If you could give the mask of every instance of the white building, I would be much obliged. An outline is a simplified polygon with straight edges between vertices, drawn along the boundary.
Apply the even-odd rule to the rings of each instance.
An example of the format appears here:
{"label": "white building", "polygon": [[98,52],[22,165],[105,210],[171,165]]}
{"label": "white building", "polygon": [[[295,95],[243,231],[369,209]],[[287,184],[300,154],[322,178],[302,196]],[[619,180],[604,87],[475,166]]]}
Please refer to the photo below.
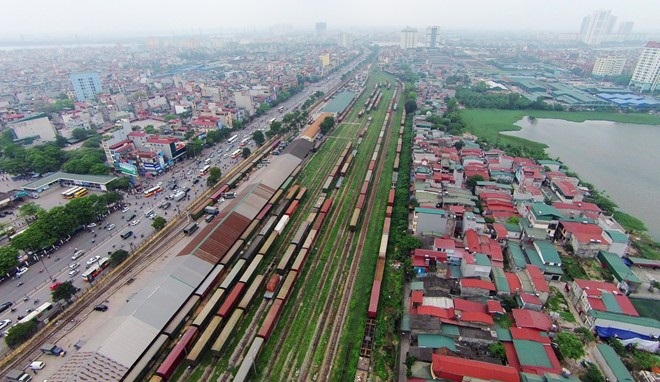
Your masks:
{"label": "white building", "polygon": [[610,10],[596,10],[590,15],[584,17],[580,31],[581,41],[589,45],[598,45],[607,40],[609,35],[612,33],[617,17],[612,15]]}
{"label": "white building", "polygon": [[592,75],[597,76],[617,76],[622,74],[625,64],[627,58],[620,56],[609,56],[607,57],[600,57],[596,58],[592,72]]}
{"label": "white building", "polygon": [[18,139],[34,138],[34,143],[38,143],[54,141],[57,135],[55,128],[45,114],[34,114],[15,121],[9,124],[9,128],[13,130],[16,137]]}
{"label": "white building", "polygon": [[417,30],[413,28],[407,27],[401,31],[401,35],[400,46],[403,49],[412,49],[416,47],[417,43]]}
{"label": "white building", "polygon": [[660,82],[660,42],[649,41],[643,49],[632,76],[629,86],[634,88],[642,92],[647,91],[654,92]]}
{"label": "white building", "polygon": [[440,28],[439,26],[428,26],[426,32],[426,47],[430,49],[433,49],[438,47],[439,32]]}
{"label": "white building", "polygon": [[349,48],[352,46],[352,35],[349,33],[340,33],[339,35],[339,39],[338,44],[340,47]]}

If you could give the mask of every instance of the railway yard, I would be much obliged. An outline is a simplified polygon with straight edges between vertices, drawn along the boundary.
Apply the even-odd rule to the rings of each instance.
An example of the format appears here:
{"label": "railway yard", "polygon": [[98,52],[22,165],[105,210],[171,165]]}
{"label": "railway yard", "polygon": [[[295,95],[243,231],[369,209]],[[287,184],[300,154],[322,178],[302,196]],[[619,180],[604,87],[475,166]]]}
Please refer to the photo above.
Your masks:
{"label": "railway yard", "polygon": [[[304,129],[299,139],[273,139],[238,166],[185,213],[125,267],[131,272],[114,272],[85,298],[92,302],[122,286],[167,251],[176,254],[151,283],[145,283],[105,328],[85,343],[49,381],[66,380],[65,373],[103,373],[114,368],[117,380],[158,382],[162,381],[327,380],[364,380],[368,375],[382,282],[387,264],[386,255],[403,134],[404,111],[394,106],[400,99],[404,86],[386,73],[362,68],[361,75],[344,82],[362,80],[361,91],[337,118],[340,123],[320,141],[315,140],[321,120]],[[219,214],[186,242],[181,229],[193,219],[201,221],[207,206],[220,206]],[[70,309],[60,321],[66,322],[84,309],[82,302],[78,310]],[[232,191],[236,198],[219,200]],[[279,156],[269,156],[277,148],[283,149]],[[267,167],[259,166],[267,158],[272,162]],[[51,325],[50,329],[54,334],[58,325]]]}

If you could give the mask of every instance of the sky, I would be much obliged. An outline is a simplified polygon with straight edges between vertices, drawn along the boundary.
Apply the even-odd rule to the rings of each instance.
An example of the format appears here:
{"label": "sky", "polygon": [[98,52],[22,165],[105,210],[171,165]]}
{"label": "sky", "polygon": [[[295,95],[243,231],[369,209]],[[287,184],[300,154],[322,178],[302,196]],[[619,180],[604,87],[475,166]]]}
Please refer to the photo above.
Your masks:
{"label": "sky", "polygon": [[634,21],[634,32],[659,31],[660,1],[656,0],[457,0],[258,0],[130,0],[3,0],[0,16],[0,40],[15,40],[50,37],[75,36],[82,38],[101,36],[138,36],[201,33],[230,33],[234,31],[259,31],[277,24],[290,24],[296,29],[312,30],[316,21],[326,21],[329,31],[347,31],[357,27],[384,27],[396,30],[408,26],[423,28],[429,25],[437,25],[446,30],[521,30],[578,32],[583,17],[598,9],[610,9],[619,21]]}

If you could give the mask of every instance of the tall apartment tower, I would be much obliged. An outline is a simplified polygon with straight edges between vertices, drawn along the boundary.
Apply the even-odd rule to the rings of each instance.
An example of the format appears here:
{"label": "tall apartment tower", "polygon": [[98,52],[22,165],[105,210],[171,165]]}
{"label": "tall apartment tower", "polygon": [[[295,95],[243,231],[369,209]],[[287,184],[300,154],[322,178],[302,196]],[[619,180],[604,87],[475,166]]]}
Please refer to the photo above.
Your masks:
{"label": "tall apartment tower", "polygon": [[77,101],[81,102],[84,101],[94,99],[96,94],[102,92],[101,86],[98,73],[92,72],[86,72],[82,73],[74,73],[69,76],[76,95]]}
{"label": "tall apartment tower", "polygon": [[345,33],[345,32],[339,34],[339,39],[338,44],[340,47],[349,48],[352,46],[352,35],[349,33]]}
{"label": "tall apartment tower", "polygon": [[607,57],[600,57],[596,58],[592,72],[592,75],[599,76],[617,76],[622,74],[625,64],[626,58],[622,56],[609,56]]}
{"label": "tall apartment tower", "polygon": [[426,32],[426,47],[430,49],[433,49],[438,47],[439,30],[439,26],[428,26]]}
{"label": "tall apartment tower", "polygon": [[315,24],[316,34],[316,35],[320,37],[324,37],[326,35],[327,27],[327,23],[325,22],[318,22]]}
{"label": "tall apartment tower", "polygon": [[400,46],[403,49],[412,49],[416,47],[417,43],[417,30],[411,27],[407,27],[401,31],[401,35]]}
{"label": "tall apartment tower", "polygon": [[607,40],[608,36],[612,33],[616,20],[616,16],[611,15],[611,10],[598,10],[587,16],[583,20],[580,32],[581,41],[589,45],[598,45]]}
{"label": "tall apartment tower", "polygon": [[660,42],[649,41],[645,46],[641,53],[634,70],[629,86],[630,87],[641,92],[647,91],[652,92],[656,90],[660,82]]}

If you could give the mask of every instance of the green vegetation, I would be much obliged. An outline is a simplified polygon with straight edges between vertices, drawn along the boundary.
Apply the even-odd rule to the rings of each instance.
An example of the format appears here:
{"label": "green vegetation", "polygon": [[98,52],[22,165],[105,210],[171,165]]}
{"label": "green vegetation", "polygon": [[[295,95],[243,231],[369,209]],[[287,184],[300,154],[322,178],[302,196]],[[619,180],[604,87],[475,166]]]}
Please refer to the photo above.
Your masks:
{"label": "green vegetation", "polygon": [[321,133],[325,135],[326,134],[335,126],[335,121],[334,117],[330,116],[324,118],[324,120],[319,124]]}
{"label": "green vegetation", "polygon": [[631,232],[643,232],[648,230],[644,223],[640,220],[630,215],[620,211],[614,211],[613,218],[627,230]]}
{"label": "green vegetation", "polygon": [[154,218],[152,222],[152,227],[157,230],[162,230],[160,229],[164,228],[167,223],[166,219],[160,216],[158,216]]}
{"label": "green vegetation", "polygon": [[120,264],[127,258],[128,258],[129,254],[126,250],[120,249],[111,253],[109,262],[112,267],[116,266]]}
{"label": "green vegetation", "polygon": [[580,380],[586,382],[605,382],[605,379],[599,368],[593,363],[589,362],[586,368],[585,372],[580,375]]}
{"label": "green vegetation", "polygon": [[583,343],[587,343],[595,341],[595,335],[590,330],[585,327],[579,327],[574,329],[574,333],[576,333]]}
{"label": "green vegetation", "polygon": [[563,359],[578,359],[582,358],[585,354],[584,344],[581,342],[580,338],[573,334],[565,331],[558,334],[555,339],[555,343],[557,343],[558,347],[557,351],[559,356]]}
{"label": "green vegetation", "polygon": [[265,137],[262,131],[260,130],[255,130],[252,135],[252,139],[255,141],[256,145],[260,147],[261,146],[263,145],[265,141]]}
{"label": "green vegetation", "polygon": [[636,349],[633,344],[625,345],[617,338],[611,338],[607,340],[609,344],[621,358],[627,368],[633,373],[642,370],[650,370],[655,367],[660,367],[660,357],[654,354],[644,351]]}
{"label": "green vegetation", "polygon": [[59,301],[64,300],[70,302],[72,297],[76,294],[77,288],[72,284],[74,283],[70,280],[62,283],[57,286],[51,293],[53,301]]}
{"label": "green vegetation", "polygon": [[504,346],[501,342],[497,342],[495,343],[491,343],[487,348],[489,353],[494,356],[499,358],[504,361],[505,359],[506,361],[506,352]]}
{"label": "green vegetation", "polygon": [[558,312],[562,318],[566,321],[571,322],[577,322],[573,314],[568,307],[567,303],[564,297],[558,289],[554,287],[551,287],[551,293],[546,303],[546,308],[552,311]]}
{"label": "green vegetation", "polygon": [[222,173],[220,168],[216,167],[210,167],[208,176],[206,180],[207,187],[211,187],[217,183],[222,177]]}
{"label": "green vegetation", "polygon": [[571,281],[575,279],[589,279],[587,274],[581,265],[575,257],[569,256],[561,256],[562,263],[562,267],[565,273],[563,274],[564,281]]}
{"label": "green vegetation", "polygon": [[37,331],[38,324],[36,318],[35,319],[24,323],[19,323],[13,326],[5,338],[6,345],[10,347],[14,347],[19,345],[25,342],[31,338]]}
{"label": "green vegetation", "polygon": [[501,314],[494,317],[494,321],[497,326],[501,328],[509,328],[513,326],[514,322],[513,323],[513,318],[508,314]]}
{"label": "green vegetation", "polygon": [[456,90],[456,98],[464,105],[469,108],[479,108],[500,109],[517,110],[524,109],[547,110],[556,110],[563,111],[564,107],[559,104],[552,105],[545,102],[540,98],[533,102],[519,93],[510,93],[506,94],[489,92],[489,87],[483,82],[481,82],[471,88],[465,88],[461,87]]}

